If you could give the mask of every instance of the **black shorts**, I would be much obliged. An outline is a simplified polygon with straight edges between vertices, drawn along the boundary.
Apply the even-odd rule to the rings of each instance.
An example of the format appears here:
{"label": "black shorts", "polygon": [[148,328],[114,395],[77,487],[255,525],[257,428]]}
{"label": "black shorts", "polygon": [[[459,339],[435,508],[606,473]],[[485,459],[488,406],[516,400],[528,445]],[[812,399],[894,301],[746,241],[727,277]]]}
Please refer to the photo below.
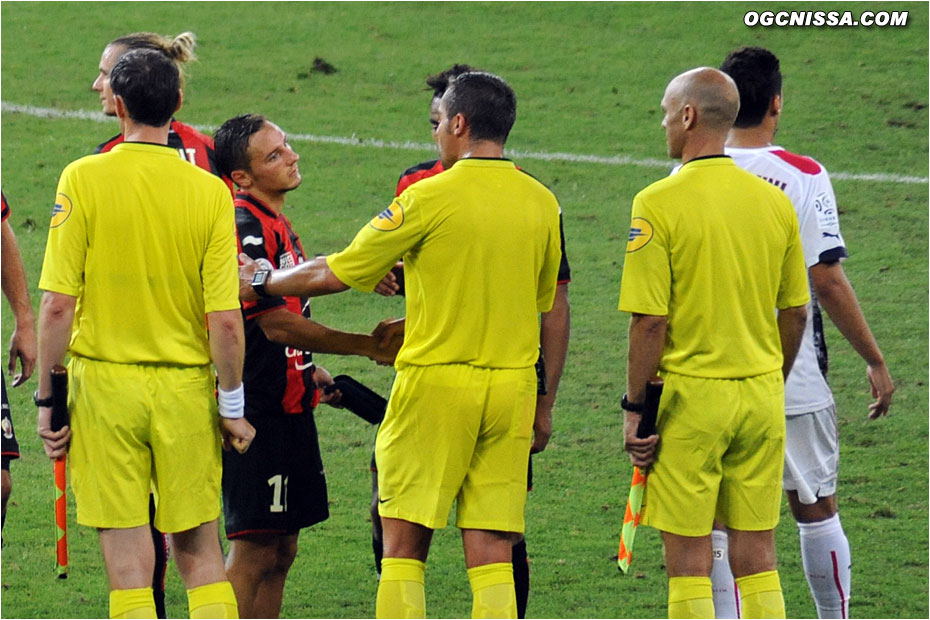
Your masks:
{"label": "black shorts", "polygon": [[303,414],[249,419],[256,430],[255,438],[245,455],[234,451],[224,451],[222,486],[226,536],[230,539],[249,534],[269,534],[288,535],[327,519],[329,515],[326,483],[313,414]]}
{"label": "black shorts", "polygon": [[20,458],[19,447],[16,438],[12,420],[10,413],[10,408],[7,396],[5,384],[5,377],[2,381],[2,423],[2,445],[0,445],[0,452],[2,452],[2,470],[9,470],[11,460]]}

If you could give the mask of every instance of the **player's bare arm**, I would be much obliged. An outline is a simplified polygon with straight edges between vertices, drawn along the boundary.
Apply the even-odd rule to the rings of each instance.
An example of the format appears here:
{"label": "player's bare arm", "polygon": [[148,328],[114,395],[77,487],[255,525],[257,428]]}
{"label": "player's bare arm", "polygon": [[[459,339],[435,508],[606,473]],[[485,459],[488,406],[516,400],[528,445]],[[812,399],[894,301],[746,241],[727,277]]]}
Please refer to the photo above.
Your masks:
{"label": "player's bare arm", "polygon": [[[628,365],[627,400],[632,403],[643,403],[645,399],[645,388],[648,381],[656,375],[664,346],[667,327],[667,317],[653,315],[633,314],[630,320]],[[636,433],[641,417],[640,412],[624,411],[624,449],[629,453],[632,464],[639,467],[648,467],[654,462],[658,445],[658,435],[652,435],[644,439],[637,438]]]}
{"label": "player's bare arm", "polygon": [[881,352],[864,316],[855,293],[847,278],[840,262],[820,263],[809,268],[810,279],[818,301],[841,333],[867,364],[867,376],[870,383],[872,396],[876,400],[868,406],[869,419],[875,419],[888,414],[895,387]]}
{"label": "player's bare arm", "polygon": [[567,282],[557,286],[552,309],[541,316],[540,342],[545,363],[546,381],[546,394],[537,396],[533,442],[531,449],[534,453],[544,451],[551,437],[553,428],[552,413],[567,354],[570,332],[570,308]]}
{"label": "player's bare arm", "polygon": [[[48,291],[43,294],[40,305],[39,318],[38,369],[38,381],[37,396],[41,399],[49,397],[52,393],[50,372],[53,366],[62,365],[70,342],[77,298],[72,296]],[[50,431],[51,415],[51,407],[38,407],[37,431],[43,442],[46,454],[52,461],[65,454],[71,438],[70,426],[65,426],[57,432]]]}
{"label": "player's bare arm", "polygon": [[[8,373],[13,377],[11,386],[16,387],[22,384],[32,375],[37,357],[37,345],[35,331],[35,319],[29,295],[24,266],[14,233],[8,220],[2,223],[2,234],[0,271],[2,283],[2,290],[8,301],[14,317],[15,323],[9,349]],[[17,363],[21,364],[21,371],[16,375]]]}
{"label": "player's bare arm", "polygon": [[[265,291],[269,296],[319,296],[341,292],[347,290],[349,286],[340,281],[328,266],[325,257],[318,257],[290,268],[271,271],[265,282]],[[259,265],[245,254],[240,254],[240,301],[253,301],[259,298],[252,285],[252,281]],[[385,296],[392,296],[398,289],[395,275],[389,271],[375,288],[375,292]]]}
{"label": "player's bare arm", "polygon": [[375,335],[348,332],[337,330],[289,311],[283,307],[259,315],[256,319],[265,336],[272,342],[315,353],[320,353],[364,356],[382,364],[392,364],[402,342],[402,335],[389,341],[383,346]]}
{"label": "player's bare arm", "polygon": [[805,326],[807,313],[806,306],[798,306],[779,310],[777,320],[783,358],[783,378],[787,378],[799,349]]}

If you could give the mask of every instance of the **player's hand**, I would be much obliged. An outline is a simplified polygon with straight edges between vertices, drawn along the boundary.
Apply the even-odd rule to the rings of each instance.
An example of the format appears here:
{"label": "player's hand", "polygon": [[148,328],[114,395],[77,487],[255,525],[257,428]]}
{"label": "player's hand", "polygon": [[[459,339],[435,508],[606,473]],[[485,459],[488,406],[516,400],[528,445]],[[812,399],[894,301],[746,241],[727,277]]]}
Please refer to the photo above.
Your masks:
{"label": "player's hand", "polygon": [[647,468],[653,464],[655,460],[659,437],[656,433],[644,439],[637,438],[637,431],[641,417],[639,413],[625,411],[624,416],[624,450],[629,453],[632,464],[641,468]]}
{"label": "player's hand", "polygon": [[868,418],[873,420],[888,414],[895,387],[885,364],[881,363],[880,365],[869,365],[867,368],[867,374],[870,384],[872,397],[878,399],[870,404],[868,408],[869,412]]}
{"label": "player's hand", "polygon": [[50,431],[51,423],[52,407],[38,407],[37,426],[38,433],[43,442],[43,446],[46,454],[50,459],[55,460],[62,456],[66,456],[72,433],[69,425],[64,426],[58,431]]}
{"label": "player's hand", "polygon": [[400,288],[397,278],[394,272],[395,269],[403,269],[403,262],[398,262],[394,268],[385,275],[379,283],[375,286],[374,290],[377,294],[388,297],[396,295]]}
{"label": "player's hand", "polygon": [[340,390],[334,390],[327,393],[324,388],[334,384],[331,374],[324,367],[316,366],[313,377],[314,382],[321,392],[320,403],[329,405],[335,408],[342,408],[341,401],[342,394]]}
{"label": "player's hand", "polygon": [[245,417],[237,418],[234,419],[221,417],[221,424],[220,428],[223,439],[223,448],[226,450],[234,449],[241,454],[246,452],[254,439],[257,432]]}
{"label": "player's hand", "polygon": [[[23,384],[33,373],[37,357],[37,345],[35,332],[31,325],[27,328],[21,328],[17,325],[10,342],[8,372],[12,377],[12,386],[16,387]],[[17,361],[21,364],[21,372],[16,375]]]}
{"label": "player's hand", "polygon": [[239,268],[239,297],[240,301],[254,301],[260,298],[252,286],[252,279],[259,266],[257,262],[253,260],[245,253],[240,253],[238,257],[240,265]]}
{"label": "player's hand", "polygon": [[551,404],[547,403],[542,397],[537,397],[537,403],[533,427],[533,440],[531,448],[531,454],[542,452],[548,444],[551,437],[553,428]]}
{"label": "player's hand", "polygon": [[393,365],[394,361],[399,350],[403,343],[405,326],[405,318],[399,319],[385,319],[378,324],[371,334],[375,342],[375,349],[369,354],[369,358],[381,365]]}
{"label": "player's hand", "polygon": [[403,338],[405,331],[405,318],[396,319],[390,318],[380,322],[372,332],[372,335],[377,339],[379,348],[387,348],[391,346],[393,340],[397,337]]}

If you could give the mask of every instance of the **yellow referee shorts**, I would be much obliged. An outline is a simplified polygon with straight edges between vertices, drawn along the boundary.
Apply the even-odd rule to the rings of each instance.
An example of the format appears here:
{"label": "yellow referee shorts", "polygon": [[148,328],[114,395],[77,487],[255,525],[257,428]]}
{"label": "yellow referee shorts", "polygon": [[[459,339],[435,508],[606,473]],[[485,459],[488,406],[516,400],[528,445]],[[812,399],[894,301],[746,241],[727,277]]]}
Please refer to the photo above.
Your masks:
{"label": "yellow referee shorts", "polygon": [[179,367],[152,365],[117,364],[74,357],[70,364],[69,403],[73,436],[69,456],[72,484],[77,504],[77,522],[97,528],[131,528],[149,523],[149,493],[154,490],[158,499],[155,521],[156,528],[168,533],[187,530],[217,518],[220,512],[221,448],[213,374],[210,367]]}
{"label": "yellow referee shorts", "polygon": [[785,440],[784,390],[781,371],[749,378],[726,380],[667,374],[657,424],[660,443],[657,460],[650,472],[644,497],[643,523],[660,530],[684,536],[709,536],[715,519],[734,529],[756,531],[772,529],[778,523]]}
{"label": "yellow referee shorts", "polygon": [[535,368],[513,369],[491,369],[455,364],[420,367],[410,366],[398,370],[385,417],[378,434],[375,451],[378,465],[379,509],[381,516],[406,520],[434,529],[445,527],[453,500],[457,500],[456,525],[460,528],[523,532],[528,462],[536,398]]}

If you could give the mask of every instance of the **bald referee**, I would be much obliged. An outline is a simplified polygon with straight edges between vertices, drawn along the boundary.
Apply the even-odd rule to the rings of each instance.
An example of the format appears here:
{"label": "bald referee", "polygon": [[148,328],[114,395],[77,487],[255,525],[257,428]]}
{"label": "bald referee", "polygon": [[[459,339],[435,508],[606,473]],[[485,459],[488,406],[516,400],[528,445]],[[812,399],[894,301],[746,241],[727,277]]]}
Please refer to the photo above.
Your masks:
{"label": "bald referee", "polygon": [[[536,402],[536,364],[539,342],[539,314],[552,308],[560,260],[559,207],[551,191],[501,156],[516,115],[516,97],[507,82],[492,74],[471,72],[459,75],[441,98],[437,141],[445,172],[412,185],[358,233],[351,245],[341,252],[286,270],[261,276],[269,294],[321,294],[355,288],[370,292],[399,257],[404,259],[407,312],[405,340],[395,363],[397,374],[386,415],[376,441],[384,551],[383,570],[377,597],[377,618],[425,618],[424,573],[433,529],[444,527],[455,499],[473,597],[472,617],[516,618],[517,613],[511,562],[511,546],[524,529],[527,471]],[[240,288],[250,294],[247,278],[255,268],[252,263],[240,274]]]}
{"label": "bald referee", "polygon": [[[739,96],[733,80],[716,69],[700,68],[678,75],[668,86],[662,100],[668,155],[683,161],[679,172],[649,186],[635,197],[618,308],[631,313],[627,393],[623,399],[625,444],[634,465],[652,468],[644,500],[643,523],[662,531],[669,584],[668,611],[670,618],[714,618],[711,579],[711,528],[716,517],[730,532],[730,560],[742,597],[745,618],[785,618],[785,609],[775,559],[774,528],[778,521],[785,436],[783,384],[798,350],[809,296],[798,225],[791,203],[780,190],[737,167],[724,153],[724,143],[739,109]],[[636,435],[647,381],[657,373],[666,381],[657,423],[658,434],[641,440]],[[662,439],[660,459],[655,459],[659,435]]]}
{"label": "bald referee", "polygon": [[[158,50],[135,50],[122,55],[109,74],[124,142],[108,153],[85,157],[69,165],[60,177],[39,287],[44,290],[39,317],[38,430],[50,459],[63,455],[71,442],[69,458],[78,522],[97,529],[110,587],[110,618],[156,617],[151,583],[155,557],[149,531],[149,492],[153,485],[159,498],[154,524],[171,535],[177,566],[186,587],[191,618],[237,618],[236,598],[225,574],[217,524],[220,509],[221,435],[238,450],[247,450],[255,432],[243,416],[243,329],[236,284],[236,245],[233,207],[228,189],[220,179],[180,159],[167,144],[171,115],[181,106],[177,65]],[[69,352],[71,426],[52,432],[50,369],[63,361]],[[213,386],[220,388],[218,409]]]}

